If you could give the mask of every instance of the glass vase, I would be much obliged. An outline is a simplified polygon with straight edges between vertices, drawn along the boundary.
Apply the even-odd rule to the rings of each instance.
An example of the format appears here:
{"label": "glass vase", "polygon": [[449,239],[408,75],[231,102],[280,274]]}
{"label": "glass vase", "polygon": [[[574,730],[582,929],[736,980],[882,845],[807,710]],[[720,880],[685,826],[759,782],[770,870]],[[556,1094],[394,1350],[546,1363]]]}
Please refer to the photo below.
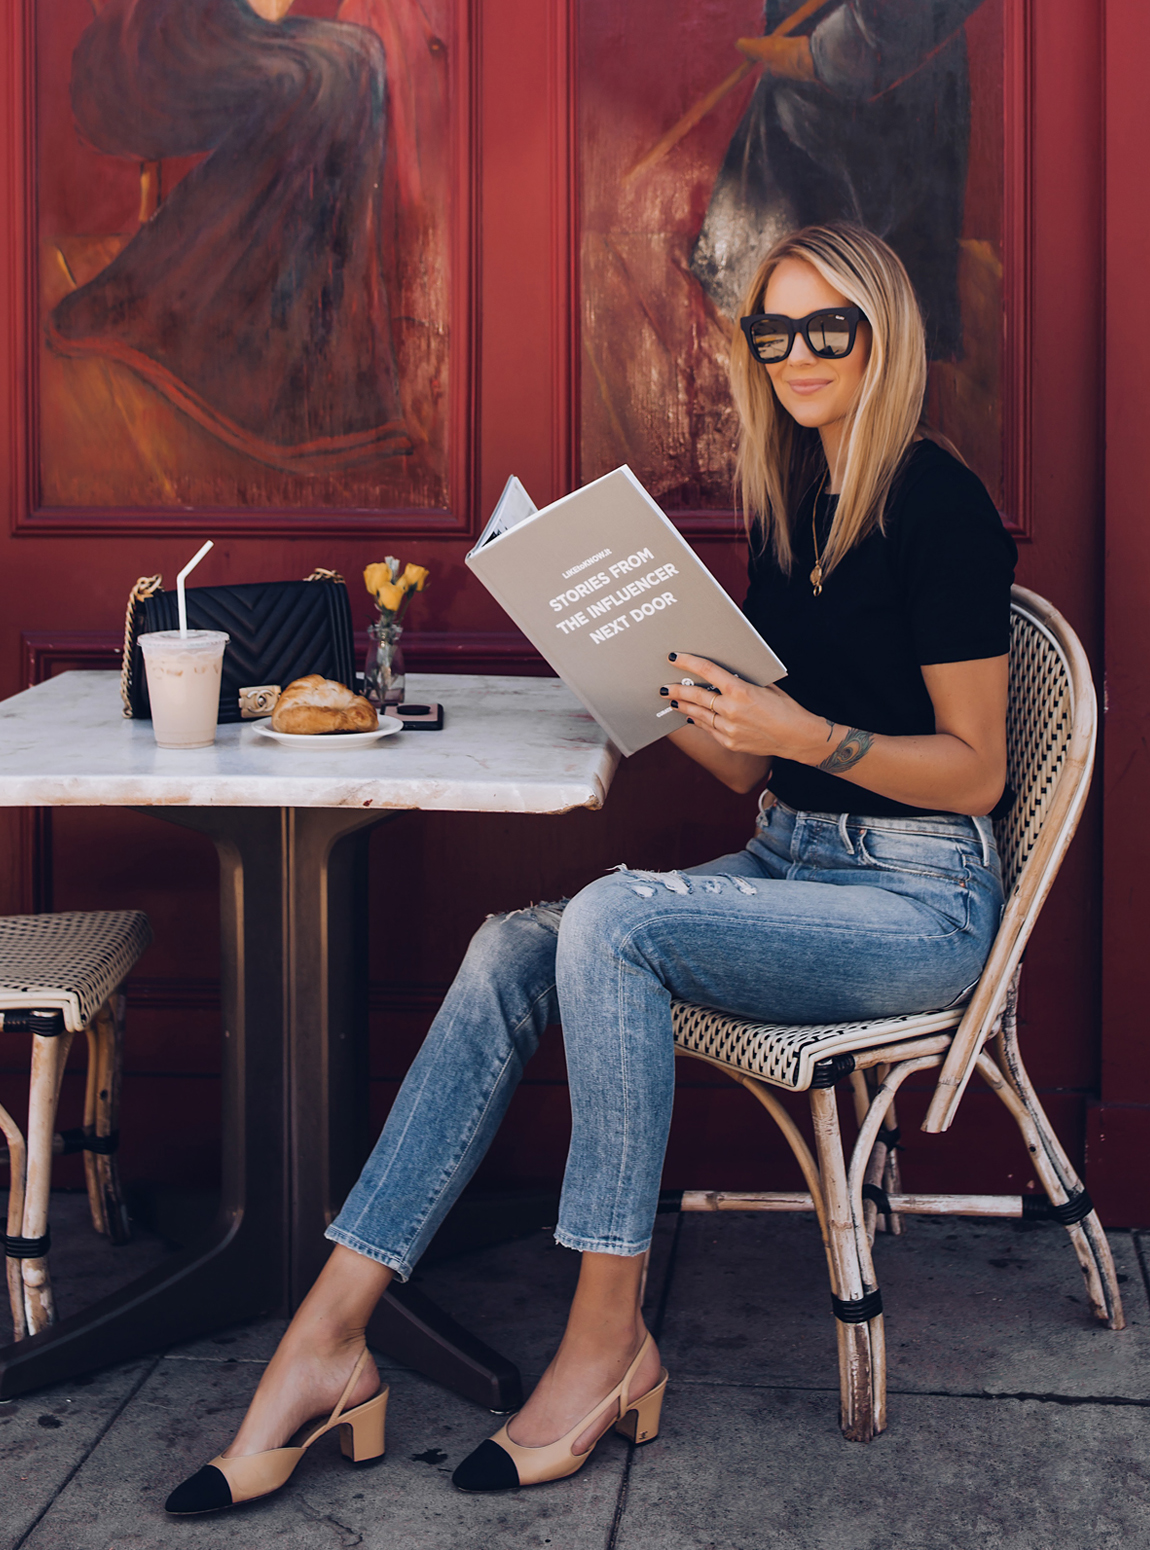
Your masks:
{"label": "glass vase", "polygon": [[395,622],[380,620],[368,626],[368,646],[365,664],[365,696],[378,709],[385,705],[402,703],[405,693],[405,672],[401,642],[403,627]]}

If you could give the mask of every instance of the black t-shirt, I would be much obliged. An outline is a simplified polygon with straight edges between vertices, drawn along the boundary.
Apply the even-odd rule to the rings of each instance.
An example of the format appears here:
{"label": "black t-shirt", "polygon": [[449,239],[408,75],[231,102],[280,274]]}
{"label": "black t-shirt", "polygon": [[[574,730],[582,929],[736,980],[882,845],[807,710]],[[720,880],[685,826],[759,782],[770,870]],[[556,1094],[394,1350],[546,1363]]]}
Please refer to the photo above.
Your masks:
{"label": "black t-shirt", "polygon": [[[778,568],[769,547],[751,555],[745,614],[789,668],[779,686],[806,709],[844,725],[886,735],[933,734],[934,712],[920,666],[1000,656],[1009,649],[1009,602],[1017,549],[979,477],[932,441],[915,443],[888,499],[883,532],[876,529],[844,557],[825,580],[821,595],[815,598],[809,576],[815,562],[812,528],[813,489],[800,505],[794,525],[794,561],[789,579]],[[807,765],[775,758],[768,786],[792,808],[873,816],[920,816],[931,810],[908,806]],[[837,498],[822,496],[818,503],[819,553],[823,552]]]}

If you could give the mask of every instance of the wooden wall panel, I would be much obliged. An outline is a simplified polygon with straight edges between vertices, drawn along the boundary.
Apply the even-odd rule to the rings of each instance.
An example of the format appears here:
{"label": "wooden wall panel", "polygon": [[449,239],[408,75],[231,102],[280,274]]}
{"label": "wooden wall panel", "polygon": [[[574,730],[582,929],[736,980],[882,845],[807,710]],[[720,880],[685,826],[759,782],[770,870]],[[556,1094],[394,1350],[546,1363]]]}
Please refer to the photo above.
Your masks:
{"label": "wooden wall panel", "polygon": [[[433,583],[412,614],[410,665],[417,670],[545,671],[462,563],[469,539],[513,470],[541,502],[566,491],[574,476],[579,429],[576,0],[460,0],[469,57],[458,67],[461,192],[455,270],[467,388],[457,407],[465,452],[449,517],[378,512],[331,519],[293,511],[272,524],[198,513],[165,520],[126,517],[102,530],[33,516],[28,463],[29,219],[26,0],[0,0],[0,206],[9,216],[0,229],[0,695],[79,663],[113,665],[127,587],[141,573],[175,574],[200,531],[218,541],[199,574],[206,583],[300,576],[322,563],[353,577],[388,548],[432,569]],[[1011,518],[1026,532],[1019,579],[1053,599],[1082,634],[1095,665],[1102,664],[1101,305],[1102,0],[1006,0],[1011,67],[1006,81],[1008,362],[1013,398],[1005,468]],[[372,842],[372,1062],[375,1111],[382,1114],[471,932],[489,911],[573,890],[611,864],[682,866],[743,843],[754,803],[721,790],[664,745],[625,763],[604,812],[547,819],[411,814],[378,830]],[[137,814],[72,811],[44,820],[0,811],[0,910],[143,903],[157,922],[157,941],[133,981],[125,1117],[162,1102],[166,1126],[141,1130],[128,1155],[140,1176],[167,1177],[174,1156],[208,1182],[216,1117],[213,856],[200,839]],[[1027,1037],[1033,1068],[1076,1149],[1099,1080],[1100,812],[1089,812],[1027,956]],[[1143,703],[1133,667],[1145,645],[1131,622],[1106,756],[1120,819],[1108,831],[1113,874],[1107,1096],[1150,1104],[1150,1069],[1137,1041],[1135,857]],[[685,1062],[667,1182],[698,1187],[749,1187],[759,1147],[770,1171],[787,1166],[746,1097]],[[1137,0],[1108,0],[1107,26],[1127,39],[1112,70],[1126,95],[1110,98],[1112,294],[1135,295],[1145,236],[1121,178],[1137,178]],[[483,1174],[490,1184],[556,1181],[562,1161],[563,1070],[552,1038]],[[909,1157],[918,1185],[1008,1189],[1018,1176],[1018,1153],[989,1103],[976,1098],[948,1138],[920,1138]],[[1137,472],[1118,459],[1110,475],[1124,502],[1126,549],[1114,552],[1111,607],[1133,622],[1145,594],[1138,559]],[[694,542],[725,586],[739,596],[746,560],[732,527],[710,516],[695,523]],[[1135,366],[1125,365],[1110,433],[1126,448],[1142,448]],[[1142,1185],[1114,1206],[1116,1222],[1146,1210]],[[1091,1169],[1108,1166],[1101,1128],[1091,1144]],[[370,605],[352,580],[357,626],[366,625]],[[1110,348],[1129,363],[1130,340],[1116,336]]]}
{"label": "wooden wall panel", "polygon": [[[1017,242],[1028,251],[1030,298],[1025,366],[1026,404],[1018,426],[1025,436],[1031,541],[1020,548],[1019,581],[1053,601],[1081,636],[1092,664],[1101,701],[1103,660],[1102,611],[1101,357],[1099,343],[1102,321],[1100,139],[1102,70],[1100,11],[1096,0],[1057,0],[1057,4],[1031,6],[1029,198],[1018,214],[1030,229]],[[1098,1081],[1099,894],[1101,879],[1099,789],[1098,784],[1028,951],[1025,972],[1029,1025],[1025,1054],[1044,1093],[1074,1092],[1081,1108]],[[1056,342],[1052,334],[1070,292],[1084,300],[1065,340]],[[1071,355],[1075,361],[1072,390],[1066,367]]]}

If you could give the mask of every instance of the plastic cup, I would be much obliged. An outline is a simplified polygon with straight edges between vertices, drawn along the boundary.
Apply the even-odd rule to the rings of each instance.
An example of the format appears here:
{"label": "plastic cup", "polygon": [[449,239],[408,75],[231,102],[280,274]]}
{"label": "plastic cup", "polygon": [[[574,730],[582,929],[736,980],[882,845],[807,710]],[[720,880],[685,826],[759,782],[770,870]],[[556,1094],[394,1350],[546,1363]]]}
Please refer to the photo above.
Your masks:
{"label": "plastic cup", "polygon": [[155,744],[164,748],[194,748],[212,745],[215,740],[219,703],[223,654],[230,636],[219,631],[189,630],[185,636],[176,631],[161,631],[142,634],[139,639],[145,662]]}

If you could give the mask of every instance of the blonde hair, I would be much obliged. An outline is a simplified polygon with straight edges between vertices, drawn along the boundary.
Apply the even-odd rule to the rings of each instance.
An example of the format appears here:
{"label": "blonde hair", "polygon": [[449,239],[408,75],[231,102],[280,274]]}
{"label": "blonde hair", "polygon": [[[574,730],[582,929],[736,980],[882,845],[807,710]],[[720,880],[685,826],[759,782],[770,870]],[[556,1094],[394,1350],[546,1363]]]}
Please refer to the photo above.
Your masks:
{"label": "blonde hair", "polygon": [[[941,441],[921,426],[927,371],[924,328],[914,290],[901,260],[886,243],[861,227],[838,222],[806,227],[776,242],[759,266],[743,303],[744,314],[760,313],[770,276],[785,258],[804,260],[863,313],[871,328],[870,356],[844,428],[840,495],[822,561],[824,576],[876,527],[881,527],[891,487],[917,432]],[[729,374],[740,419],[737,478],[749,538],[756,524],[769,536],[778,566],[789,575],[793,556],[791,524],[803,497],[827,470],[819,431],[801,426],[780,405],[765,367],[752,356],[741,329],[734,330]]]}

